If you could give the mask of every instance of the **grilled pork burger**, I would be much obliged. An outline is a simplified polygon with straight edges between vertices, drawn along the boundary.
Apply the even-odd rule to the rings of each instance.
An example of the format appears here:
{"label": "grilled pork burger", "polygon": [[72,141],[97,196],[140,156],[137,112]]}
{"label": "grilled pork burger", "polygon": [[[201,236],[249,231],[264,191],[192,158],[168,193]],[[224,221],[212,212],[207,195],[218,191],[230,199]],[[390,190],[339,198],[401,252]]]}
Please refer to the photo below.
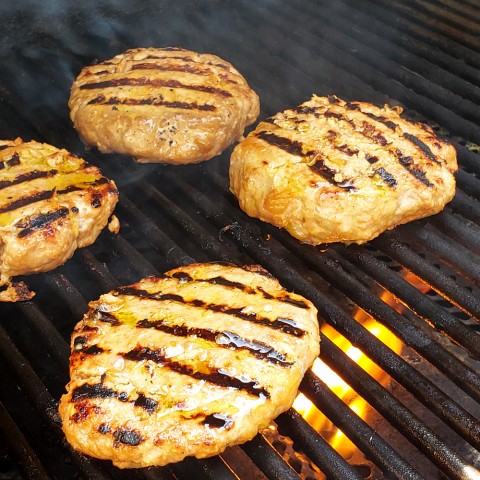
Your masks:
{"label": "grilled pork burger", "polygon": [[221,453],[226,447],[250,440],[276,416],[290,407],[305,371],[319,354],[319,329],[315,307],[301,296],[285,291],[274,277],[258,266],[240,267],[217,264],[194,264],[169,271],[160,277],[151,277],[134,284],[116,289],[90,304],[90,310],[76,326],[71,340],[70,381],[59,407],[67,440],[76,449],[91,456],[111,460],[119,468],[135,468],[180,461],[187,456],[206,457]]}
{"label": "grilled pork burger", "polygon": [[344,101],[336,97],[314,97],[297,107],[277,114],[259,124],[255,130],[235,148],[231,157],[230,188],[238,199],[240,206],[247,214],[282,228],[298,239],[311,244],[318,244],[330,242],[363,243],[400,224],[437,213],[453,198],[455,191],[454,173],[457,169],[456,153],[454,147],[437,136],[428,125],[408,121],[401,117],[401,108],[377,107],[368,103]]}
{"label": "grilled pork burger", "polygon": [[118,192],[114,183],[103,176],[98,168],[70,153],[50,145],[33,141],[27,142],[17,139],[0,142],[0,301],[15,301],[31,297],[31,293],[9,282],[11,277],[47,271],[55,268],[69,259],[77,248],[92,244],[106,224],[118,200]]}
{"label": "grilled pork burger", "polygon": [[243,135],[244,128],[255,121],[259,113],[259,98],[239,72],[229,63],[214,55],[198,53],[178,48],[139,48],[130,50],[109,60],[83,69],[73,85],[69,104],[73,123],[85,143],[96,147],[103,152],[114,152],[131,155],[141,162],[155,162],[179,164],[194,163],[210,159],[220,153]]}

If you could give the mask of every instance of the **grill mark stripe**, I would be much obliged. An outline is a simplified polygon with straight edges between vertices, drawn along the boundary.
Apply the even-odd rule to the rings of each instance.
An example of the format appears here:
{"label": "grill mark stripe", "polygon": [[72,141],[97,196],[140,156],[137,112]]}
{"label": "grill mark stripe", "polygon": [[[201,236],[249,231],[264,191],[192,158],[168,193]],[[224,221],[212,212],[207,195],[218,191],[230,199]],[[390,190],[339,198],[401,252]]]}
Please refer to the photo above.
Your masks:
{"label": "grill mark stripe", "polygon": [[180,60],[196,64],[205,64],[219,67],[226,70],[230,72],[231,71],[228,66],[221,63],[216,63],[209,61],[205,62],[201,60],[198,61],[190,56],[188,56],[190,53],[182,49],[175,49],[163,48],[163,50],[169,50],[181,52],[185,54],[180,56],[172,55],[161,55],[157,56],[153,55],[149,55],[144,59],[152,59],[156,60],[171,59]]}
{"label": "grill mark stripe", "polygon": [[195,336],[214,343],[221,348],[237,350],[245,350],[261,360],[265,360],[271,363],[287,367],[294,363],[285,361],[285,355],[277,351],[272,347],[262,342],[254,340],[248,340],[235,333],[227,331],[217,331],[209,329],[199,328],[191,328],[185,325],[169,325],[162,320],[150,321],[146,318],[136,323],[137,328],[151,328],[179,337]]}
{"label": "grill mark stripe", "polygon": [[[132,65],[131,70],[155,70],[173,72],[184,72],[202,76],[207,76],[211,74],[211,71],[208,69],[202,69],[197,66],[183,65],[163,65],[156,63],[145,62]],[[152,59],[156,59],[153,56]]]}
{"label": "grill mark stripe", "polygon": [[21,225],[16,225],[17,227],[23,229],[17,234],[18,238],[23,238],[35,231],[43,229],[58,219],[66,217],[69,213],[69,209],[64,207],[55,211],[44,214],[40,214],[35,217],[30,219],[29,225],[24,227]]}
{"label": "grill mark stripe", "polygon": [[308,305],[304,301],[293,299],[286,293],[282,293],[282,296],[274,296],[266,292],[260,287],[256,289],[239,282],[233,282],[219,276],[206,279],[200,278],[194,279],[189,275],[183,272],[177,272],[171,276],[177,279],[181,282],[179,283],[194,282],[205,282],[217,285],[221,285],[230,288],[238,289],[248,294],[255,295],[261,294],[265,299],[272,299],[281,302],[290,304],[303,309],[307,309]]}
{"label": "grill mark stripe", "polygon": [[[293,155],[301,156],[302,158],[309,159],[308,166],[311,170],[319,175],[330,183],[338,187],[349,191],[354,189],[353,185],[346,182],[337,182],[334,177],[338,172],[327,166],[321,158],[319,152],[314,151],[304,152],[302,143],[298,141],[279,136],[269,132],[261,131],[256,134],[257,137],[265,141],[271,145],[281,149]],[[314,161],[314,163],[310,165],[310,161]]]}
{"label": "grill mark stripe", "polygon": [[143,98],[139,99],[129,98],[120,99],[117,97],[111,97],[107,99],[104,95],[100,95],[88,102],[88,105],[117,105],[140,106],[148,105],[155,106],[161,106],[169,108],[174,108],[191,110],[210,111],[215,111],[217,107],[207,104],[200,104],[176,101],[172,102],[163,100],[159,98]]}
{"label": "grill mark stripe", "polygon": [[91,182],[86,182],[79,184],[72,184],[61,190],[57,190],[57,194],[61,195],[64,194],[70,193],[74,191],[78,191],[83,190],[90,187],[93,187],[106,184],[110,182],[106,177],[101,177]]}
{"label": "grill mark stripe", "polygon": [[4,180],[0,181],[0,190],[14,185],[18,185],[25,182],[40,178],[45,178],[53,176],[57,174],[59,170],[51,169],[53,170],[45,171],[33,170],[33,171],[18,175],[14,178],[10,180]]}
{"label": "grill mark stripe", "polygon": [[[55,193],[59,195],[65,194],[70,192],[84,189],[83,186],[75,185],[71,185],[61,190],[54,189],[41,191],[28,196],[24,196],[0,207],[0,214],[6,213],[31,204],[52,198]],[[104,177],[103,177],[93,182],[89,182],[85,183],[86,187],[99,185],[110,182]]]}
{"label": "grill mark stripe", "polygon": [[153,350],[147,347],[140,346],[128,352],[121,354],[125,359],[138,362],[150,360],[182,375],[186,375],[198,380],[203,380],[207,382],[227,388],[234,388],[248,392],[250,394],[258,397],[269,398],[270,394],[264,387],[260,386],[256,380],[248,381],[245,382],[228,374],[220,369],[211,369],[206,374],[198,371],[194,371],[190,365],[176,362],[162,354],[161,350]]}
{"label": "grill mark stripe", "polygon": [[179,295],[169,294],[163,294],[160,292],[151,294],[144,290],[131,287],[121,287],[113,292],[115,294],[130,295],[142,298],[145,298],[157,301],[165,301],[170,300],[200,308],[204,308],[209,310],[234,316],[243,320],[262,325],[275,329],[279,329],[285,333],[298,337],[303,336],[306,332],[296,326],[294,321],[290,319],[279,317],[275,320],[271,320],[265,317],[262,317],[254,313],[246,313],[242,312],[242,308],[230,308],[226,305],[209,304],[197,299],[188,301]]}
{"label": "grill mark stripe", "polygon": [[413,161],[412,156],[404,156],[403,152],[397,149],[395,155],[400,164],[411,174],[425,185],[428,187],[433,187],[433,185],[428,179],[424,171],[417,165]]}
{"label": "grill mark stripe", "polygon": [[388,186],[394,189],[396,188],[397,182],[395,178],[392,174],[388,172],[382,167],[381,167],[375,170],[376,175],[377,173]]}
{"label": "grill mark stripe", "polygon": [[[10,159],[0,162],[0,170],[4,169],[8,167],[11,167],[19,165],[21,163],[20,158],[18,152],[14,152],[14,153]],[[7,148],[12,145],[4,145],[0,150],[6,149]]]}
{"label": "grill mark stripe", "polygon": [[20,197],[20,198],[14,201],[0,207],[0,214],[15,210],[22,207],[44,200],[48,199],[53,197],[55,189],[51,189],[53,190],[49,190],[38,192],[32,195]]}
{"label": "grill mark stripe", "polygon": [[[128,394],[125,392],[119,392],[113,389],[104,387],[102,383],[92,384],[86,383],[74,389],[71,394],[71,401],[76,402],[82,400],[104,398],[102,399],[115,398],[122,402],[128,401]],[[150,415],[155,410],[158,404],[154,399],[147,397],[142,393],[139,393],[136,400],[133,402],[135,406],[138,406],[145,409]]]}
{"label": "grill mark stripe", "polygon": [[91,398],[110,398],[117,397],[122,394],[120,394],[115,390],[104,387],[101,383],[95,384],[89,384],[87,383],[75,388],[72,392],[71,397],[73,402],[80,400]]}
{"label": "grill mark stripe", "polygon": [[424,142],[414,135],[407,132],[406,131],[403,135],[405,138],[412,142],[415,146],[419,148],[426,157],[438,164],[441,164],[436,155],[434,155],[430,148]]}
{"label": "grill mark stripe", "polygon": [[193,90],[216,94],[226,97],[232,97],[231,93],[225,90],[204,85],[193,85],[185,84],[175,80],[147,79],[149,78],[130,78],[126,77],[117,79],[85,84],[80,86],[80,89],[88,89],[90,90],[121,86],[144,86],[161,87]]}

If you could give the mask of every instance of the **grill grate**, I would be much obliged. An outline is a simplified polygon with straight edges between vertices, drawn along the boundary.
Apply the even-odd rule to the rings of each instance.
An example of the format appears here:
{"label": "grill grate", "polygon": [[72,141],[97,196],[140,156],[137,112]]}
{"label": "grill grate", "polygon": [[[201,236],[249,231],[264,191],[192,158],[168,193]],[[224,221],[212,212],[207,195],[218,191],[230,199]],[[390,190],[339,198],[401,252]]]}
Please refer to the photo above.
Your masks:
{"label": "grill grate", "polygon": [[[46,2],[42,9],[22,0],[11,6],[0,5],[5,33],[0,41],[0,126],[3,138],[30,138],[67,148],[97,165],[119,185],[121,197],[116,213],[122,224],[118,237],[104,231],[94,245],[77,252],[69,262],[52,272],[24,279],[38,295],[29,303],[0,305],[0,478],[53,479],[59,478],[180,480],[185,479],[389,479],[474,479],[480,464],[480,339],[480,229],[479,88],[480,53],[477,35],[480,10],[475,2],[458,0],[298,2],[284,0],[187,2],[107,0],[100,2]],[[273,433],[264,432],[247,444],[231,448],[221,456],[203,460],[189,459],[168,467],[123,471],[73,452],[64,441],[56,408],[68,377],[69,338],[73,327],[85,312],[89,301],[117,286],[188,263],[215,260],[262,264],[287,287],[313,300],[322,320],[364,353],[388,376],[388,387],[382,386],[323,334],[320,359],[366,400],[372,415],[363,420],[331,391],[324,379],[309,370],[299,390],[354,443],[365,458],[364,463],[340,455],[327,441],[327,432],[317,432],[293,408],[278,418]],[[186,167],[139,165],[125,157],[85,151],[69,121],[67,102],[71,82],[83,66],[99,59],[106,59],[132,46],[175,45],[216,54],[234,63],[262,99],[262,118],[305,101],[313,93],[406,106],[414,117],[425,121],[451,138],[457,149],[460,167],[455,198],[440,215],[396,228],[363,246],[330,245],[324,249],[303,245],[285,233],[244,215],[228,190],[228,152],[210,162]],[[357,321],[354,312],[362,312],[388,328],[403,344],[402,354],[398,355]],[[279,439],[283,435],[299,453],[289,458]],[[13,467],[3,476],[2,465]],[[305,458],[312,468],[301,468]]]}

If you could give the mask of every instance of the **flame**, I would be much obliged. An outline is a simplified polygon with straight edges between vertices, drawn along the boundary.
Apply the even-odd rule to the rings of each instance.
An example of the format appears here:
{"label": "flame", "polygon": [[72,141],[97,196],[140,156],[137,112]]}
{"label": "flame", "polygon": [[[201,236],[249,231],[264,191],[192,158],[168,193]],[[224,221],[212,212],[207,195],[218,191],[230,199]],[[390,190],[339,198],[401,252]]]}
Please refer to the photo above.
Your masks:
{"label": "flame", "polygon": [[[301,393],[299,393],[293,405],[296,411],[304,417],[306,421],[324,437],[337,452],[341,454],[345,459],[350,460],[361,453],[342,431],[338,428]],[[369,413],[369,404],[350,387],[346,382],[321,360],[317,358],[312,367],[312,371],[327,384],[330,389],[360,417],[365,420]],[[358,365],[384,386],[389,382],[389,376],[384,371],[359,349],[355,347],[342,335],[329,325],[325,324],[320,331],[327,337]],[[364,311],[359,309],[354,316],[369,332],[384,343],[396,353],[400,353],[402,349],[402,342],[386,327],[382,325]],[[389,292],[384,292],[380,298],[401,313],[402,307]]]}

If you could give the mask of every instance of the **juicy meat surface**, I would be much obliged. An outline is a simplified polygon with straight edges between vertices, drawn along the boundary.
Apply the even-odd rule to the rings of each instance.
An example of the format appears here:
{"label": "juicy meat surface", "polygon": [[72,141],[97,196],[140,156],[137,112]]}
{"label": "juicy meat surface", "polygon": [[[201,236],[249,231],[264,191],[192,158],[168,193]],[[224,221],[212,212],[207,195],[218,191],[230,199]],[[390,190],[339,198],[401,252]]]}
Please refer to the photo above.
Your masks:
{"label": "juicy meat surface", "polygon": [[222,452],[225,448],[251,439],[275,417],[291,406],[304,373],[319,354],[319,328],[316,309],[311,302],[282,288],[276,279],[258,266],[240,267],[222,264],[193,264],[169,271],[160,277],[150,277],[132,285],[121,287],[90,303],[90,310],[74,329],[71,342],[70,377],[66,395],[62,396],[59,409],[66,438],[75,449],[98,458],[111,460],[119,468],[133,468],[177,462],[187,456],[208,457]]}
{"label": "juicy meat surface", "polygon": [[231,64],[214,55],[198,53],[179,48],[140,48],[129,50],[109,60],[83,69],[72,87],[69,103],[73,123],[85,143],[96,147],[103,152],[114,152],[131,155],[141,162],[155,162],[181,164],[199,162],[214,157],[242,137],[244,128],[255,121],[259,113],[259,99],[243,77]]}
{"label": "juicy meat surface", "polygon": [[230,188],[238,199],[240,206],[247,214],[287,230],[293,236],[312,245],[332,242],[363,243],[400,224],[440,212],[455,194],[456,151],[452,145],[438,137],[429,126],[404,119],[400,108],[378,107],[368,103],[345,101],[336,97],[314,97],[296,108],[283,111],[262,122],[232,152],[230,170]]}
{"label": "juicy meat surface", "polygon": [[0,141],[0,301],[18,300],[18,289],[10,288],[10,277],[47,271],[56,268],[70,258],[76,249],[92,244],[106,224],[118,200],[118,193],[114,183],[103,176],[99,169],[65,150],[33,141],[27,142],[18,139],[10,141]]}

